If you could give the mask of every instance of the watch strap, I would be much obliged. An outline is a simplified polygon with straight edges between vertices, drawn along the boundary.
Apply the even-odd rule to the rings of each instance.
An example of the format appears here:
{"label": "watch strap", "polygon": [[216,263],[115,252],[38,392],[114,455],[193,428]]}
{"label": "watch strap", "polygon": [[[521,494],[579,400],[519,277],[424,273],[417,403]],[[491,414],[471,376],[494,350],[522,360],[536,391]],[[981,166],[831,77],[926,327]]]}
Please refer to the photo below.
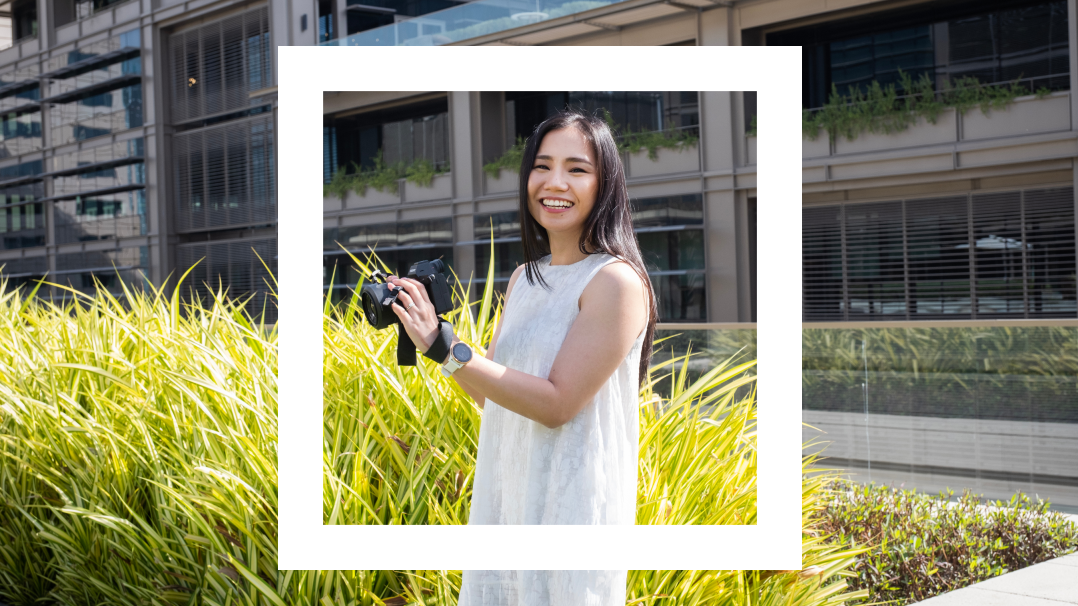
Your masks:
{"label": "watch strap", "polygon": [[445,364],[440,367],[443,375],[448,378],[452,375],[455,371],[464,366],[464,364],[459,362],[451,355],[450,355],[449,360]]}
{"label": "watch strap", "polygon": [[439,317],[439,334],[428,350],[423,355],[441,365],[449,354],[454,334],[452,324],[445,320]]}

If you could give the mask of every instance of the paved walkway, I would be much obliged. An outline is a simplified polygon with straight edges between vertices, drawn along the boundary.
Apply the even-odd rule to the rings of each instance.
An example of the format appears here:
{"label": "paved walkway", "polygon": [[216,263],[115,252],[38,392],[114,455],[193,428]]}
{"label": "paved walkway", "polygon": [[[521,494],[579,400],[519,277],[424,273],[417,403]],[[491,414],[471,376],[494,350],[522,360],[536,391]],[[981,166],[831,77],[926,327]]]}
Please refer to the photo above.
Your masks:
{"label": "paved walkway", "polygon": [[980,583],[919,602],[918,606],[1063,606],[1070,604],[1078,605],[1078,552],[999,576]]}

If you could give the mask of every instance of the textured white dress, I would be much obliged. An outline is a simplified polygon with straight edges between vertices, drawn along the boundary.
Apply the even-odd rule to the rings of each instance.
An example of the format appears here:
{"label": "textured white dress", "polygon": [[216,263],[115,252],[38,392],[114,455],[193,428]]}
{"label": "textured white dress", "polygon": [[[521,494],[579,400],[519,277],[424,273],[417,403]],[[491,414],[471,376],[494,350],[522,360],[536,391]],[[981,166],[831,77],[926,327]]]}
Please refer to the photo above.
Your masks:
{"label": "textured white dress", "polygon": [[[634,524],[637,487],[638,431],[638,370],[643,338],[642,331],[626,357],[590,403],[568,423],[553,430],[486,400],[479,438],[469,524]],[[503,313],[494,361],[509,368],[547,379],[555,358],[579,311],[578,300],[585,287],[601,268],[618,259],[599,253],[571,265],[550,266],[548,256],[537,263],[537,268],[551,289],[529,283],[525,274],[517,280]],[[624,606],[627,571],[464,571],[459,606]]]}

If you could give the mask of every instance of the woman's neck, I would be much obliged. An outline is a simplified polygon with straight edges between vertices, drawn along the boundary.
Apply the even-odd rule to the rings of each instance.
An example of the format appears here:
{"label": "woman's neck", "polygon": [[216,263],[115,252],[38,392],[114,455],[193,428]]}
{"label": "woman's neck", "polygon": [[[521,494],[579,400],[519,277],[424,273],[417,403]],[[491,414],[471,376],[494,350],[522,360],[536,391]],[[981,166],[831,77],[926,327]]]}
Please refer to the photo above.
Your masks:
{"label": "woman's neck", "polygon": [[588,256],[580,250],[579,242],[581,233],[568,234],[548,233],[551,253],[551,259],[550,264],[554,266],[565,265],[569,265],[585,259]]}

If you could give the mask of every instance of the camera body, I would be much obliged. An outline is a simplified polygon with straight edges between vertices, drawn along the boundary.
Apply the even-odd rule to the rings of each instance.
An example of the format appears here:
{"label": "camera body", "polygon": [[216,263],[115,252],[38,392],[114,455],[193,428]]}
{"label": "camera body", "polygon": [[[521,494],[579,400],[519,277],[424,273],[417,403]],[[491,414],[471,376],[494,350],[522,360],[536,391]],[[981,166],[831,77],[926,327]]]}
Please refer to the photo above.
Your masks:
{"label": "camera body", "polygon": [[[372,281],[362,287],[361,292],[362,309],[368,322],[376,329],[382,329],[399,322],[399,319],[389,306],[394,304],[401,305],[397,298],[402,290],[386,282],[386,276],[377,270],[371,277],[375,279],[381,278],[381,282]],[[422,284],[438,316],[454,309],[451,293],[445,273],[445,265],[439,258],[429,261],[420,261],[412,265],[406,277],[416,280]]]}

